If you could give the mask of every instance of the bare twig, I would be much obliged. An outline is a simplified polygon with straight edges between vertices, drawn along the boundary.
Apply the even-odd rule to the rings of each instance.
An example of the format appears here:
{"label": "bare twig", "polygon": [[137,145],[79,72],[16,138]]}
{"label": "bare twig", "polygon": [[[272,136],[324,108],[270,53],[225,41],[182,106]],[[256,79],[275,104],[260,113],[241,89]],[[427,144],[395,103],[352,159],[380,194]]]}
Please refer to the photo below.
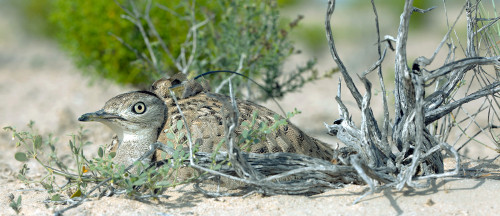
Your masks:
{"label": "bare twig", "polygon": [[[234,78],[237,74],[233,74],[226,79],[221,82],[218,87],[216,87],[215,93],[219,93],[223,87],[224,86],[228,83],[230,79]],[[240,73],[243,68],[243,64],[245,60],[246,56],[245,52],[240,55],[240,59],[238,67],[236,71],[234,72]]]}
{"label": "bare twig", "polygon": [[108,34],[115,38],[117,40],[128,49],[134,53],[136,55],[137,59],[141,59],[146,62],[152,67],[154,67],[154,66],[150,59],[142,53],[139,53],[139,51],[131,46],[131,45],[127,43],[120,37],[116,35],[111,32],[108,32]]}
{"label": "bare twig", "polygon": [[345,82],[350,91],[357,103],[359,108],[361,108],[361,103],[362,97],[355,85],[351,77],[348,73],[346,68],[343,63],[340,59],[337,52],[333,37],[332,32],[330,25],[331,15],[333,14],[335,7],[335,0],[329,0],[328,2],[327,13],[325,21],[326,31],[326,36],[328,41],[329,47],[330,52],[334,60],[337,64],[339,67]]}
{"label": "bare twig", "polygon": [[413,8],[413,12],[424,13],[426,13],[436,8],[436,6],[433,6],[433,7],[426,9],[422,9],[414,7]]}
{"label": "bare twig", "polygon": [[440,50],[445,43],[449,38],[450,33],[451,33],[458,21],[462,14],[465,9],[465,4],[462,9],[452,25],[448,30],[446,34],[443,38],[440,43],[435,50],[432,56],[428,59],[423,56],[418,57],[415,61],[414,64],[420,65],[419,66],[420,69],[424,69],[426,66],[431,64],[434,60]]}
{"label": "bare twig", "polygon": [[[156,56],[152,48],[148,35],[147,35],[141,22],[140,23],[141,15],[135,5],[134,1],[130,0],[129,2],[132,8],[133,18],[128,18],[132,23],[134,23],[139,30],[143,38],[145,44],[147,48],[150,55],[151,60],[155,70],[159,73],[161,73]],[[125,18],[127,18],[128,17],[126,15]]]}
{"label": "bare twig", "polygon": [[[202,26],[209,21],[207,20],[203,21],[202,23],[196,24],[195,15],[194,16],[195,4],[195,0],[192,0],[192,5],[190,17],[192,25],[192,26],[189,31],[192,33],[192,39],[191,50],[189,58],[187,63],[185,63],[182,69],[182,74],[187,74],[188,71],[196,55],[197,41],[197,29]],[[184,56],[184,53],[181,55]]]}
{"label": "bare twig", "polygon": [[[397,103],[395,103],[395,109],[396,119],[401,120],[405,112],[414,101],[408,94],[412,93],[405,93],[405,88],[409,89],[413,89],[412,84],[410,78],[410,74],[409,69],[407,65],[406,46],[408,35],[410,17],[413,11],[413,0],[406,0],[405,3],[403,12],[400,17],[400,24],[398,30],[398,34],[396,39],[395,58],[395,88],[394,92]],[[395,125],[396,127],[399,125]]]}
{"label": "bare twig", "polygon": [[461,59],[445,65],[435,70],[431,71],[429,75],[424,78],[425,83],[426,82],[430,80],[447,74],[453,71],[459,70],[473,66],[482,65],[500,65],[500,56],[497,56],[493,57],[473,57]]}
{"label": "bare twig", "polygon": [[454,102],[445,105],[440,107],[433,110],[427,111],[425,115],[425,121],[426,125],[431,123],[436,120],[449,113],[453,110],[465,103],[472,101],[485,96],[500,92],[500,82],[496,82],[483,88],[474,93],[460,99]]}
{"label": "bare twig", "polygon": [[[387,94],[385,85],[382,70],[382,68],[379,64],[378,69],[379,82],[381,87],[382,93],[383,106],[384,114],[384,118],[382,134],[381,138],[383,142],[388,143],[389,125],[390,118],[389,113],[387,98]],[[381,53],[381,49],[380,45],[381,41],[380,36],[380,30],[377,10],[375,4],[374,0],[371,1],[373,10],[375,17],[375,21],[377,36],[377,50],[379,57],[382,61],[385,59],[385,55],[387,50],[387,47],[385,48],[383,53]]]}
{"label": "bare twig", "polygon": [[236,173],[241,177],[245,179],[249,179],[253,181],[258,181],[264,177],[257,171],[244,159],[240,149],[235,143],[236,135],[235,130],[238,125],[239,113],[234,95],[232,88],[231,80],[229,80],[229,89],[231,101],[231,105],[225,103],[226,108],[228,112],[228,117],[226,127],[225,131],[226,135],[226,143],[229,150],[229,159],[235,169]]}
{"label": "bare twig", "polygon": [[[148,0],[147,5],[145,10],[144,19],[145,19],[147,23],[149,28],[154,36],[155,36],[163,50],[167,55],[172,62],[177,68],[180,72],[182,70],[182,66],[177,62],[176,63],[175,59],[170,51],[167,46],[163,39],[159,34],[155,26],[151,20],[150,16],[151,4],[152,0]],[[156,3],[154,4],[158,6],[158,3]]]}

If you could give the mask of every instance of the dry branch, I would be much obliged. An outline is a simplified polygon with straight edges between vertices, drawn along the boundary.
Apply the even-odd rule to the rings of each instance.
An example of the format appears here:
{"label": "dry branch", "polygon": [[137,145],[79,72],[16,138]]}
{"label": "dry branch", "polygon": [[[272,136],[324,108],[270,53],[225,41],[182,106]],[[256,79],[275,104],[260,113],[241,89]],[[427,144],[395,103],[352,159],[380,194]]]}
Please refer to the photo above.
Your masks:
{"label": "dry branch", "polygon": [[[327,125],[328,133],[336,136],[346,145],[356,150],[358,154],[344,160],[355,167],[358,173],[372,189],[369,193],[375,191],[374,180],[401,189],[405,186],[416,187],[426,186],[413,180],[457,175],[460,167],[460,159],[456,150],[451,146],[443,142],[439,142],[426,126],[431,123],[442,118],[466,103],[500,92],[500,82],[495,80],[476,91],[453,101],[449,100],[460,86],[456,84],[461,81],[467,72],[485,65],[499,65],[499,57],[481,57],[477,56],[476,40],[474,32],[476,18],[472,17],[473,6],[468,0],[464,8],[467,15],[468,26],[467,53],[468,57],[451,62],[437,69],[429,71],[425,69],[434,59],[440,49],[444,45],[458,20],[457,18],[431,57],[427,58],[422,56],[415,60],[413,68],[408,67],[406,49],[410,19],[413,12],[425,13],[432,9],[424,10],[414,8],[412,0],[407,0],[400,18],[398,33],[396,38],[395,57],[395,118],[392,131],[392,141],[398,148],[397,152],[392,150],[388,142],[385,126],[381,137],[371,128],[377,128],[377,122],[373,119],[370,107],[371,91],[371,84],[364,75],[378,67],[380,86],[385,90],[380,65],[384,58],[380,48],[380,40],[376,8],[372,1],[373,10],[376,17],[377,34],[379,58],[369,70],[365,71],[360,79],[367,93],[362,97],[338,55],[333,41],[329,20],[333,12],[335,1],[331,0],[328,4],[325,27],[330,49],[333,59],[340,67],[344,81],[361,111],[361,128],[356,127],[355,123],[350,118],[348,109],[340,99],[340,82],[337,98],[341,118],[331,125]],[[455,158],[457,166],[454,171],[444,173],[442,149]],[[425,97],[426,82],[433,82],[438,79],[442,81],[435,92]],[[449,44],[450,50],[448,57],[454,56],[453,44]],[[384,126],[389,120],[389,116],[384,109]],[[378,177],[383,175],[389,176],[383,180]],[[424,70],[428,75],[422,74]],[[383,98],[385,104],[385,93]]]}

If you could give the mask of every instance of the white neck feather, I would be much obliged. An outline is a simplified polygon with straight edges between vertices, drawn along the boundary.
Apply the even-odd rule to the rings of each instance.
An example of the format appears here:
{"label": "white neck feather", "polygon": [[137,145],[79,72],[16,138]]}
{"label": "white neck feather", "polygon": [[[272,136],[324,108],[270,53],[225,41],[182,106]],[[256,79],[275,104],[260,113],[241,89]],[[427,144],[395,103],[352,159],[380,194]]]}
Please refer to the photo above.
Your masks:
{"label": "white neck feather", "polygon": [[[157,141],[157,133],[150,130],[141,130],[134,133],[128,133],[124,131],[123,136],[123,140],[119,140],[119,144],[117,154],[114,160],[118,163],[127,166],[133,163],[145,153],[150,150],[150,145]],[[150,158],[146,158],[143,162],[148,163],[150,162]]]}

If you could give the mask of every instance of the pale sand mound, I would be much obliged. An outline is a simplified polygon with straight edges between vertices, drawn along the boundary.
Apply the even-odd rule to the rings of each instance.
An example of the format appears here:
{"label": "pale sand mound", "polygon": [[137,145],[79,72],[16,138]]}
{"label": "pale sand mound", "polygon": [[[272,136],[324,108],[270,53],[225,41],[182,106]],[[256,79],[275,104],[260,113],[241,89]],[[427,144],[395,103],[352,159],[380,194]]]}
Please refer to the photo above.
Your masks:
{"label": "pale sand mound", "polygon": [[[408,215],[496,215],[500,209],[498,202],[500,187],[500,181],[481,179],[448,179],[436,181],[435,186],[422,190],[411,190],[405,189],[400,192],[392,190],[387,190],[367,197],[360,203],[353,205],[353,201],[368,189],[363,186],[348,186],[343,189],[334,190],[318,195],[309,197],[301,196],[280,196],[264,197],[255,195],[244,198],[239,197],[205,198],[201,194],[192,192],[189,186],[178,191],[168,192],[171,198],[145,203],[120,197],[106,197],[96,200],[88,201],[76,208],[68,211],[64,215],[395,215],[399,214]],[[54,209],[60,209],[66,207],[62,205],[52,205],[48,208],[41,202],[47,198],[46,192],[18,192],[13,188],[23,188],[23,185],[15,182],[1,184],[1,190],[13,193],[16,197],[22,193],[23,201],[21,213],[27,215],[47,215],[52,213]],[[15,214],[13,210],[9,208],[7,195],[1,195],[0,204],[5,214]]]}

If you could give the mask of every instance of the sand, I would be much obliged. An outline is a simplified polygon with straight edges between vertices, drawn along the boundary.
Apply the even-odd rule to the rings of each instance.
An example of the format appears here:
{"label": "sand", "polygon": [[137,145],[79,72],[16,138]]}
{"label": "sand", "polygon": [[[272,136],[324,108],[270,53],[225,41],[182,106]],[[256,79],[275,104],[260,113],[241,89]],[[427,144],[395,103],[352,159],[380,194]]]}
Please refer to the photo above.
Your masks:
{"label": "sand", "polygon": [[[366,186],[353,185],[312,196],[271,196],[251,195],[245,198],[239,197],[208,198],[194,191],[191,185],[170,189],[165,194],[171,197],[149,202],[143,202],[120,196],[92,198],[76,208],[68,211],[65,215],[496,215],[500,210],[500,183],[498,176],[499,164],[498,160],[488,163],[490,175],[476,178],[449,178],[432,181],[432,186],[424,189],[411,189],[405,188],[401,191],[387,189],[365,197],[356,205],[353,201],[369,190]],[[20,130],[25,129],[28,122],[33,119],[40,133],[46,135],[51,132],[60,138],[57,144],[59,155],[69,154],[68,140],[70,134],[76,133],[80,125],[76,120],[79,115],[100,108],[106,100],[117,94],[128,91],[134,88],[117,86],[107,81],[94,81],[92,86],[88,77],[84,77],[72,64],[67,55],[61,52],[55,44],[42,39],[34,39],[20,34],[13,19],[5,13],[0,13],[0,96],[2,103],[0,107],[0,126],[14,126]],[[0,136],[0,215],[16,215],[15,211],[9,207],[11,194],[15,197],[22,196],[20,215],[51,215],[55,211],[66,207],[67,205],[46,204],[49,195],[38,185],[34,184],[27,186],[15,178],[22,164],[14,159],[14,154],[17,150],[10,134],[2,130]],[[321,133],[322,121],[331,121],[335,120],[336,106],[331,98],[327,104],[319,102],[325,97],[330,97],[335,90],[336,78],[307,85],[302,92],[291,94],[281,101],[288,109],[293,109],[296,98],[304,98],[311,103],[301,103],[298,107],[305,113],[293,121],[306,131],[332,144],[338,141]],[[97,147],[109,141],[112,134],[110,130],[99,124],[86,124],[87,138],[95,144],[85,147],[85,152],[94,157]],[[29,168],[28,177],[39,178],[46,172],[32,161],[28,163]],[[491,151],[481,154],[485,151],[480,149],[475,152],[482,158],[493,155]],[[466,166],[471,167],[485,163],[473,161]],[[446,159],[447,167],[453,167],[453,160]]]}

